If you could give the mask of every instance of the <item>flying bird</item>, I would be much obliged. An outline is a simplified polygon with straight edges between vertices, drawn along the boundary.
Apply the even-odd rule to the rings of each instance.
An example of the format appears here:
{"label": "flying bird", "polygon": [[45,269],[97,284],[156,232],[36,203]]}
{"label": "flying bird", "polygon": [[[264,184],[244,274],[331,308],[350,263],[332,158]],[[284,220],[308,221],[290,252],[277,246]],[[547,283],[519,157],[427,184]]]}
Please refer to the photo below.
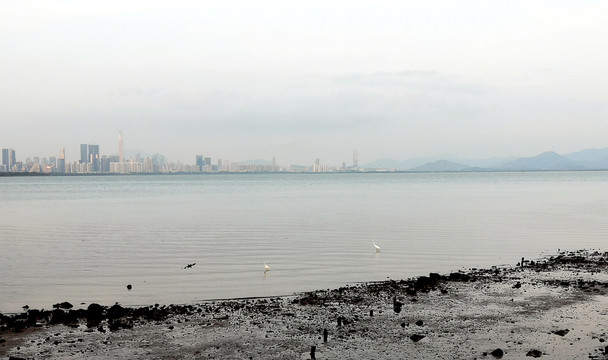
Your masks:
{"label": "flying bird", "polygon": [[371,241],[372,243],[375,248],[376,252],[380,252],[381,248],[372,240]]}
{"label": "flying bird", "polygon": [[264,262],[265,272],[269,271],[270,269],[270,267],[265,263],[267,262],[263,261]]}

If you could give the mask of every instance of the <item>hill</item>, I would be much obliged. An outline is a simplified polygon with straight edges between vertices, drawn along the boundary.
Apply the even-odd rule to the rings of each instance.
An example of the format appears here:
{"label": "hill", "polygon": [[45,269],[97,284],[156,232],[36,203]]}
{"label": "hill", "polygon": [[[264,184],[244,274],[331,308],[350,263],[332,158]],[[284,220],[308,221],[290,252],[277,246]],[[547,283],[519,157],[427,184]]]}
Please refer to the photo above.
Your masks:
{"label": "hill", "polygon": [[575,161],[580,162],[590,162],[588,163],[596,162],[608,158],[608,147],[601,149],[587,149],[572,153],[564,155],[565,158]]}
{"label": "hill", "polygon": [[409,171],[432,172],[441,172],[458,171],[462,171],[469,168],[471,166],[458,163],[451,162],[446,160],[440,160],[434,162],[428,163],[424,165],[416,167],[409,169]]}
{"label": "hill", "polygon": [[502,165],[499,169],[504,170],[519,170],[523,171],[540,170],[583,170],[587,168],[584,165],[580,163],[567,158],[554,152],[546,152],[534,157],[525,157]]}

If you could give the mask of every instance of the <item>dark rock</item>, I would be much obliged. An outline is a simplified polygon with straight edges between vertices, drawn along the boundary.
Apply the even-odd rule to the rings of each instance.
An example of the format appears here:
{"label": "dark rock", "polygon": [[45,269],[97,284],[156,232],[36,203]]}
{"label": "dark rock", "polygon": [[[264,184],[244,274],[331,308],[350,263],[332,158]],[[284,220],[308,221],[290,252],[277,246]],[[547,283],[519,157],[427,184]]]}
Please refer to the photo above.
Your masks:
{"label": "dark rock", "polygon": [[414,342],[417,342],[421,340],[427,336],[419,334],[415,334],[411,336],[410,335],[410,339]]}
{"label": "dark rock", "polygon": [[499,359],[503,357],[504,355],[504,353],[502,349],[498,348],[494,350],[491,353],[492,356]]}
{"label": "dark rock", "polygon": [[24,358],[13,356],[9,356],[8,360],[27,360]]}
{"label": "dark rock", "polygon": [[42,318],[43,317],[43,313],[39,310],[35,309],[31,309],[27,311],[28,320],[28,324],[29,326],[33,326],[36,324],[37,320]]}
{"label": "dark rock", "polygon": [[24,319],[20,318],[18,319],[13,319],[11,323],[13,330],[13,331],[17,332],[21,332],[23,329],[27,328],[28,324],[28,323],[27,319]]}
{"label": "dark rock", "polygon": [[103,318],[103,310],[104,310],[102,306],[96,303],[93,303],[88,306],[86,311],[87,325],[89,327],[95,327],[99,325]]}
{"label": "dark rock", "polygon": [[51,316],[49,323],[50,325],[54,325],[63,323],[67,314],[64,311],[59,309],[56,309],[52,311]]}
{"label": "dark rock", "polygon": [[129,321],[125,320],[110,320],[108,323],[108,327],[110,331],[116,331],[122,328],[123,329],[129,329],[133,328],[133,323]]}
{"label": "dark rock", "polygon": [[449,275],[449,279],[450,281],[454,281],[467,282],[471,280],[471,276],[467,274],[458,272],[454,273],[452,273]]}
{"label": "dark rock", "polygon": [[514,286],[513,284],[513,288],[518,288],[516,289],[521,288],[521,283],[518,281]]}
{"label": "dark rock", "polygon": [[129,311],[118,304],[115,304],[107,310],[107,315],[108,319],[118,319],[124,317],[128,312]]}
{"label": "dark rock", "polygon": [[395,301],[394,300],[393,309],[395,313],[400,313],[403,305],[400,301]]}
{"label": "dark rock", "polygon": [[64,302],[56,304],[53,305],[53,308],[58,309],[69,309],[73,308],[73,305],[70,303],[66,301],[64,301]]}
{"label": "dark rock", "polygon": [[427,290],[431,289],[436,286],[438,280],[435,278],[428,277],[424,276],[420,276],[415,282],[414,284],[414,288],[419,291],[422,290]]}
{"label": "dark rock", "polygon": [[79,327],[78,312],[73,311],[69,311],[65,316],[63,320],[63,324],[70,327]]}
{"label": "dark rock", "polygon": [[423,326],[424,324],[425,323],[421,320],[417,320],[415,324],[418,326]]}
{"label": "dark rock", "polygon": [[406,290],[406,294],[412,296],[416,296],[417,294],[417,293],[416,289],[409,287]]}
{"label": "dark rock", "polygon": [[563,330],[553,331],[552,333],[563,337],[564,336],[568,333],[569,333],[569,329],[565,329]]}
{"label": "dark rock", "polygon": [[537,358],[542,356],[544,354],[540,351],[535,349],[534,350],[530,350],[526,355],[527,356]]}
{"label": "dark rock", "polygon": [[442,276],[438,273],[431,273],[430,272],[429,277],[434,283],[440,282],[438,281],[442,280]]}
{"label": "dark rock", "polygon": [[132,289],[132,285],[130,284],[129,285],[128,283],[127,288],[129,291]]}

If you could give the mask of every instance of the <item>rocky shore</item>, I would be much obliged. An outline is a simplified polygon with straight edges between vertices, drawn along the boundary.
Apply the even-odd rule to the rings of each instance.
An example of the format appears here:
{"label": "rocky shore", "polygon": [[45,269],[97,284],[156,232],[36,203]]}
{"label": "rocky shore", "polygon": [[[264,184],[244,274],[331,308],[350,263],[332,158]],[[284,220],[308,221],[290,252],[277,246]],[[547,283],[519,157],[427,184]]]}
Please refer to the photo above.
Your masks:
{"label": "rocky shore", "polygon": [[555,359],[608,359],[608,253],[581,250],[551,256],[535,261],[523,261],[515,266],[478,269],[442,275],[434,273],[414,279],[365,283],[329,290],[321,290],[287,297],[228,300],[185,305],[159,305],[137,308],[91,304],[85,309],[74,309],[70,303],[56,304],[53,310],[26,309],[22,314],[0,315],[0,359],[15,359],[141,358],[146,359],[441,359],[525,359],[541,357]]}

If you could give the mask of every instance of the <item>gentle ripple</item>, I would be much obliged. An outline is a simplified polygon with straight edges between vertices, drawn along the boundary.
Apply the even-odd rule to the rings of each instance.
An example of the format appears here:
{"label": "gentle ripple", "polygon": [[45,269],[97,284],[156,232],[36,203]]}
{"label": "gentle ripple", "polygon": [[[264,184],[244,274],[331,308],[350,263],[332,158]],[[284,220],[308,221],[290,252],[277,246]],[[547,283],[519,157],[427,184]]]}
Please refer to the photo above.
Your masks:
{"label": "gentle ripple", "polygon": [[[435,272],[447,272],[463,268],[516,263],[520,257],[534,257],[560,249],[603,248],[606,237],[608,210],[608,172],[540,172],[528,173],[347,174],[238,174],[151,176],[18,177],[0,178],[0,312],[19,311],[22,305],[48,308],[55,302],[121,304],[185,303],[206,299],[278,295],[340,286],[347,283],[403,278]],[[266,259],[272,270],[264,277],[262,261]],[[382,246],[382,253],[375,254],[370,239]],[[197,266],[184,270],[184,265],[195,262]],[[126,291],[126,284],[133,284],[133,291]]]}

